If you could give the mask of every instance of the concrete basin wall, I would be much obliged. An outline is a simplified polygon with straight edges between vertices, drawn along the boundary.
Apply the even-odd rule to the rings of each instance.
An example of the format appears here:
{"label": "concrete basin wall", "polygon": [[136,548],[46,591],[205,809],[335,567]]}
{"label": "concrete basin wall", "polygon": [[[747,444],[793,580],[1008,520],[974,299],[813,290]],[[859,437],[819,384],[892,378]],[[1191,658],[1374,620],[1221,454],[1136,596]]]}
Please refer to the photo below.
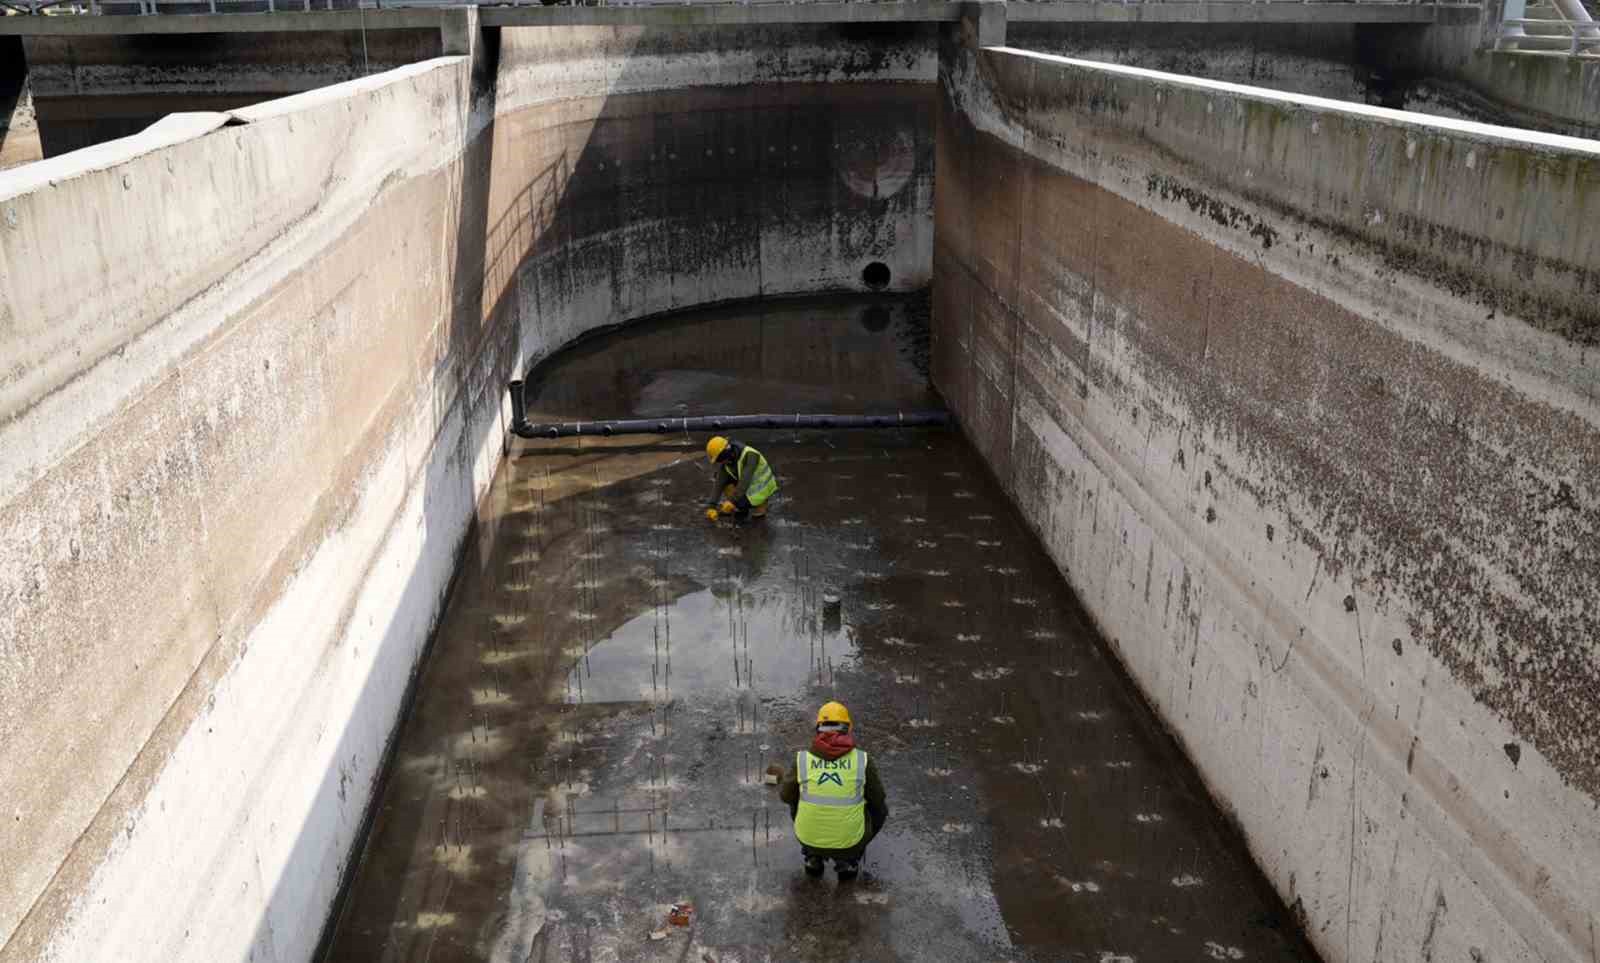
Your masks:
{"label": "concrete basin wall", "polygon": [[[140,135],[0,173],[0,554],[0,853],[0,960],[308,960],[356,845],[387,745],[503,444],[505,382],[573,337],[657,311],[754,295],[859,288],[865,263],[888,264],[895,289],[925,284],[931,272],[932,36],[815,35],[810,49],[780,31],[699,38],[562,28],[486,35],[479,49],[237,112],[176,115]],[[626,52],[697,44],[691,68],[650,73],[648,57],[618,63]]]}
{"label": "concrete basin wall", "polygon": [[468,63],[454,57],[267,105],[242,115],[178,114],[143,134],[0,174],[0,253],[6,268],[0,474],[0,797],[8,801],[1,826],[0,958],[23,959],[304,959],[333,897],[407,679],[424,645],[475,502],[499,456],[499,346],[457,340],[452,289],[468,282],[443,255],[457,245],[454,199],[476,174],[463,168],[461,145],[470,135]]}
{"label": "concrete basin wall", "polygon": [[503,309],[517,312],[530,358],[543,345],[560,345],[603,321],[612,322],[700,304],[766,295],[831,290],[867,290],[862,271],[876,261],[890,268],[888,290],[911,290],[929,283],[932,259],[934,32],[891,24],[687,29],[586,27],[505,29],[501,36],[495,129],[485,162],[492,171],[488,275],[498,281],[508,266],[500,251],[516,252],[517,278]]}
{"label": "concrete basin wall", "polygon": [[1600,336],[1599,145],[996,48],[979,51],[953,38],[941,56],[933,353],[935,382],[1250,845],[1327,960],[1591,960],[1600,928],[1600,838],[1594,830],[1600,791],[1600,483]]}

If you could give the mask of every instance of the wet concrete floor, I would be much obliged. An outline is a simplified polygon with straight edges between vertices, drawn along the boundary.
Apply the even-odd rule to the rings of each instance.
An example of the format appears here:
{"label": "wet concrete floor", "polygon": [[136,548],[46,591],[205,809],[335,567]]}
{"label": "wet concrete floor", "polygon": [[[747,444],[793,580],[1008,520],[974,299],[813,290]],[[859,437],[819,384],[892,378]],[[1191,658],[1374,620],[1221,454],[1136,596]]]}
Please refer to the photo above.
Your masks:
{"label": "wet concrete floor", "polygon": [[[1072,594],[957,431],[749,432],[777,469],[783,490],[769,520],[740,528],[709,525],[702,515],[710,479],[698,436],[520,443],[504,464],[434,645],[328,958],[334,960],[1054,960],[1135,961],[1313,959],[1292,921],[1096,635]],[[546,365],[532,385],[534,419],[785,410],[877,412],[937,403],[926,382],[926,299],[818,299],[735,309],[646,325],[573,349]],[[855,883],[804,878],[787,811],[761,773],[807,743],[816,706],[832,697],[846,702],[887,786],[891,815]],[[693,902],[691,926],[668,925],[670,904]],[[823,603],[828,593],[841,597],[837,620]]]}

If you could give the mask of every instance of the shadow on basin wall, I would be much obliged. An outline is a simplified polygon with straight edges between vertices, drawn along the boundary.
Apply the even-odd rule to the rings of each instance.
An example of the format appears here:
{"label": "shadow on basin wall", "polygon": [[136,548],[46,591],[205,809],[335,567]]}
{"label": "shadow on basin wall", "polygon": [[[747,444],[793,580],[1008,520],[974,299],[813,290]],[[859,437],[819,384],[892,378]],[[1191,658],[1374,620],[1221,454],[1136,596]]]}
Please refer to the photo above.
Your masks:
{"label": "shadow on basin wall", "polygon": [[[499,32],[488,29],[474,73],[471,113],[486,122],[467,144],[458,183],[449,330],[435,365],[431,414],[441,441],[425,474],[423,560],[412,573],[348,728],[339,735],[338,765],[325,774],[255,935],[254,958],[280,959],[286,932],[304,933],[306,921],[322,913],[322,885],[333,869],[343,882],[316,949],[320,959],[339,955],[337,927],[362,863],[398,732],[412,704],[427,654],[407,665],[419,633],[431,639],[449,594],[454,566],[488,563],[494,527],[475,521],[474,463],[481,447],[507,428],[501,415],[505,384],[525,367],[589,328],[698,304],[770,294],[919,284],[914,268],[931,253],[932,77],[929,83],[777,83],[603,96],[592,118],[564,118],[555,126],[538,105],[496,117],[508,48]],[[367,796],[353,856],[337,851],[340,825],[349,825],[351,792]],[[669,50],[685,38],[670,31],[651,31],[619,41]],[[612,90],[640,89],[631,58]],[[401,676],[408,677],[400,715],[385,718]],[[383,726],[384,758],[363,758]],[[378,775],[369,786],[351,786],[376,764]],[[454,418],[465,419],[458,443],[449,443]],[[906,223],[926,232],[924,253]],[[825,265],[828,277],[806,275],[815,263]],[[746,32],[734,39],[751,46],[761,39]],[[881,51],[860,54],[869,67]]]}
{"label": "shadow on basin wall", "polygon": [[[450,437],[453,419],[462,419],[455,444],[435,449],[422,477],[424,538],[418,566],[410,573],[392,619],[377,644],[381,652],[361,691],[349,725],[338,736],[337,764],[322,776],[307,825],[302,826],[270,897],[252,943],[251,960],[285,959],[284,933],[305,934],[314,919],[320,932],[314,958],[324,958],[330,950],[344,896],[359,869],[361,849],[375,819],[383,776],[391,761],[400,725],[415,701],[417,685],[457,573],[476,555],[486,556],[490,547],[478,543],[491,527],[478,525],[474,464],[478,452],[496,434],[505,434],[499,390],[478,390],[486,381],[498,386],[515,366],[515,327],[496,325],[497,314],[483,315],[485,240],[489,234],[489,180],[494,144],[492,121],[467,144],[455,184],[453,222],[456,238],[447,346],[435,360],[431,418],[441,444]],[[488,30],[472,76],[471,107],[460,120],[464,128],[472,115],[493,118],[498,34]],[[351,851],[329,853],[338,843],[336,827],[348,824],[350,794],[365,801]],[[338,897],[327,907],[320,884],[327,879],[330,861],[339,880]],[[373,742],[373,725],[386,728],[380,759],[363,758]],[[398,716],[384,710],[396,697],[396,678],[406,679]],[[414,663],[408,657],[420,634],[428,639]],[[366,787],[353,784],[363,770],[375,773]]]}

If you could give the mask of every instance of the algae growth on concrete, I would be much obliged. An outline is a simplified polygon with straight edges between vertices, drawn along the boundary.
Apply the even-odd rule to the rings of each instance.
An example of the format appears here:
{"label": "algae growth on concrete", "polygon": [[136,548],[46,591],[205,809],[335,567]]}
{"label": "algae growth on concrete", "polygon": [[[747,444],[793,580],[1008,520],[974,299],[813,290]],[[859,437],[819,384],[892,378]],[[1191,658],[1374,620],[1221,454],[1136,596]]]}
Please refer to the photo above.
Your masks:
{"label": "algae growth on concrete", "polygon": [[[710,526],[702,515],[710,479],[698,436],[519,442],[503,466],[420,681],[328,959],[340,960],[1310,959],[1293,923],[1126,680],[1052,565],[958,432],[934,430],[803,432],[774,430],[744,436],[772,458],[783,488],[769,520],[740,528]],[[927,383],[925,299],[814,299],[696,313],[589,342],[552,359],[530,382],[533,420],[754,411],[889,411],[938,404]],[[892,814],[855,883],[804,878],[787,811],[761,776],[805,744],[818,703],[844,700],[887,783]],[[670,905],[693,903],[690,926],[668,924]],[[822,602],[828,593],[842,598],[837,619]]]}

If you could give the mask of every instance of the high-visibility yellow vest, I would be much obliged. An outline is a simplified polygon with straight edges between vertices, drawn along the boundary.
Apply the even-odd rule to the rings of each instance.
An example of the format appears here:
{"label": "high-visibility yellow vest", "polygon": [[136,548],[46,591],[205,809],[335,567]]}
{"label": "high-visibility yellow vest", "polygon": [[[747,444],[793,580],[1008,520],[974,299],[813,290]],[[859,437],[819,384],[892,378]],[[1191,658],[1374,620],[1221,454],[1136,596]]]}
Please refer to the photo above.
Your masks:
{"label": "high-visibility yellow vest", "polygon": [[750,483],[745,486],[747,499],[754,508],[764,504],[778,489],[775,476],[768,462],[760,452],[752,447],[746,446],[738,461],[737,478],[742,483],[748,470],[753,472]]}
{"label": "high-visibility yellow vest", "polygon": [[801,844],[816,849],[849,849],[862,841],[866,834],[865,784],[868,755],[863,751],[856,749],[834,760],[827,760],[803,750],[796,754],[796,767],[800,796],[794,824],[796,836]]}

